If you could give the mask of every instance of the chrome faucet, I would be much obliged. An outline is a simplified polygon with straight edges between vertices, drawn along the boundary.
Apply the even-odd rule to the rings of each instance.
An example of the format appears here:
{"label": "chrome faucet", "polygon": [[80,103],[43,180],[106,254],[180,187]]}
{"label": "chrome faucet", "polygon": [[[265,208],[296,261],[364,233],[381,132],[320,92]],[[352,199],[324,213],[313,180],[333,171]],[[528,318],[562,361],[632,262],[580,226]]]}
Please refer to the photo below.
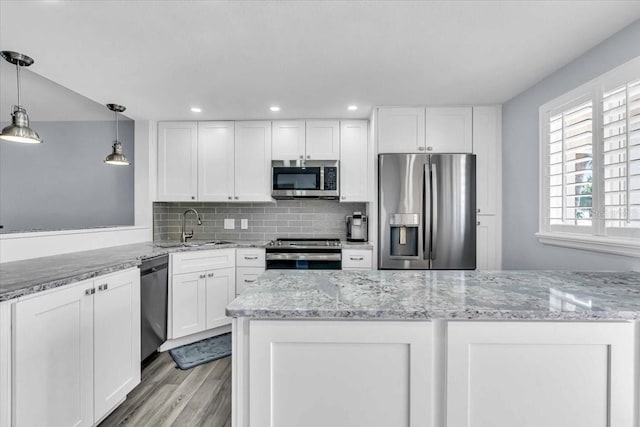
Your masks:
{"label": "chrome faucet", "polygon": [[192,238],[194,234],[193,230],[192,229],[189,233],[185,232],[185,228],[186,216],[189,212],[193,212],[196,216],[197,221],[198,225],[202,225],[202,222],[200,217],[198,213],[195,209],[187,209],[183,214],[182,222],[182,226],[181,231],[182,229],[181,238],[181,242],[184,243],[188,240],[186,239]]}

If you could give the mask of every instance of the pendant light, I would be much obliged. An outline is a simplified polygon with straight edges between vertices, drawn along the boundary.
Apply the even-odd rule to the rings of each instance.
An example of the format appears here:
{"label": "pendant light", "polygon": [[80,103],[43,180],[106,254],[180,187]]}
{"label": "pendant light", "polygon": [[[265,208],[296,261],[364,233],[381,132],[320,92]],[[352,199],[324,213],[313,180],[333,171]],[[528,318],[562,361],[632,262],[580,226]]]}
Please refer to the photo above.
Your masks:
{"label": "pendant light", "polygon": [[118,113],[125,111],[126,107],[120,105],[114,104],[107,104],[107,108],[115,113],[116,135],[116,139],[112,147],[113,148],[113,152],[107,156],[104,162],[111,165],[130,165],[130,161],[126,158],[122,151],[122,145],[119,140],[118,125]]}
{"label": "pendant light", "polygon": [[29,127],[29,119],[26,109],[20,105],[20,68],[29,66],[34,63],[33,59],[23,54],[11,51],[0,51],[0,56],[10,63],[16,65],[17,75],[17,105],[13,105],[12,118],[12,124],[4,128],[0,134],[0,139],[6,141],[24,143],[42,143],[43,141],[36,132]]}

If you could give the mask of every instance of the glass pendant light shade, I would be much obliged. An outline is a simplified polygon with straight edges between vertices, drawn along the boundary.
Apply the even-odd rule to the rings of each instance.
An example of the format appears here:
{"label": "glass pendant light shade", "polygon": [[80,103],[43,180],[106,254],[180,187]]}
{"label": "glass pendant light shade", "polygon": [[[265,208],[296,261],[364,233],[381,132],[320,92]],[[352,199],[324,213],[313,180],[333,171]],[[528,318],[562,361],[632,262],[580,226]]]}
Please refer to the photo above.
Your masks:
{"label": "glass pendant light shade", "polygon": [[29,127],[29,119],[26,109],[20,105],[20,67],[33,64],[33,59],[25,55],[16,52],[8,51],[1,51],[0,54],[6,61],[16,65],[17,77],[17,86],[18,104],[13,106],[12,117],[12,124],[4,128],[0,134],[0,139],[6,141],[24,143],[42,143],[42,140],[37,133]]}
{"label": "glass pendant light shade", "polygon": [[112,147],[113,151],[112,153],[108,155],[104,161],[106,164],[115,165],[130,165],[130,161],[124,156],[122,149],[122,145],[119,141],[118,120],[118,113],[125,111],[126,107],[120,105],[114,104],[107,104],[107,108],[108,108],[115,113],[116,139]]}

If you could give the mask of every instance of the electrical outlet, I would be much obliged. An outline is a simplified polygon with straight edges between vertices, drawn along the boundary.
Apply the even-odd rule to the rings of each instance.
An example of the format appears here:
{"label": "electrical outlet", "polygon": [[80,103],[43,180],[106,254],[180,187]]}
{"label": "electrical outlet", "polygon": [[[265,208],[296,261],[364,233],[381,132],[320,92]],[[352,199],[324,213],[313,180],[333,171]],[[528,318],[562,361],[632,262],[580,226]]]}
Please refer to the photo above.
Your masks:
{"label": "electrical outlet", "polygon": [[235,227],[235,220],[233,219],[224,219],[224,229],[234,229]]}
{"label": "electrical outlet", "polygon": [[245,230],[248,229],[248,219],[241,219],[241,229]]}

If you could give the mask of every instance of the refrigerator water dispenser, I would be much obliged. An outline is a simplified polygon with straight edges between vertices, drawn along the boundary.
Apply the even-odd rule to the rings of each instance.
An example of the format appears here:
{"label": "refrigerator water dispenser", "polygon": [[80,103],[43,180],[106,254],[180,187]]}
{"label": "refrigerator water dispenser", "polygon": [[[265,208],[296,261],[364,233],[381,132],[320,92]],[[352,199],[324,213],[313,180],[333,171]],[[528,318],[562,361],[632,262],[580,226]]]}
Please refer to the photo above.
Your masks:
{"label": "refrigerator water dispenser", "polygon": [[419,214],[392,214],[389,222],[390,228],[390,257],[419,257]]}

